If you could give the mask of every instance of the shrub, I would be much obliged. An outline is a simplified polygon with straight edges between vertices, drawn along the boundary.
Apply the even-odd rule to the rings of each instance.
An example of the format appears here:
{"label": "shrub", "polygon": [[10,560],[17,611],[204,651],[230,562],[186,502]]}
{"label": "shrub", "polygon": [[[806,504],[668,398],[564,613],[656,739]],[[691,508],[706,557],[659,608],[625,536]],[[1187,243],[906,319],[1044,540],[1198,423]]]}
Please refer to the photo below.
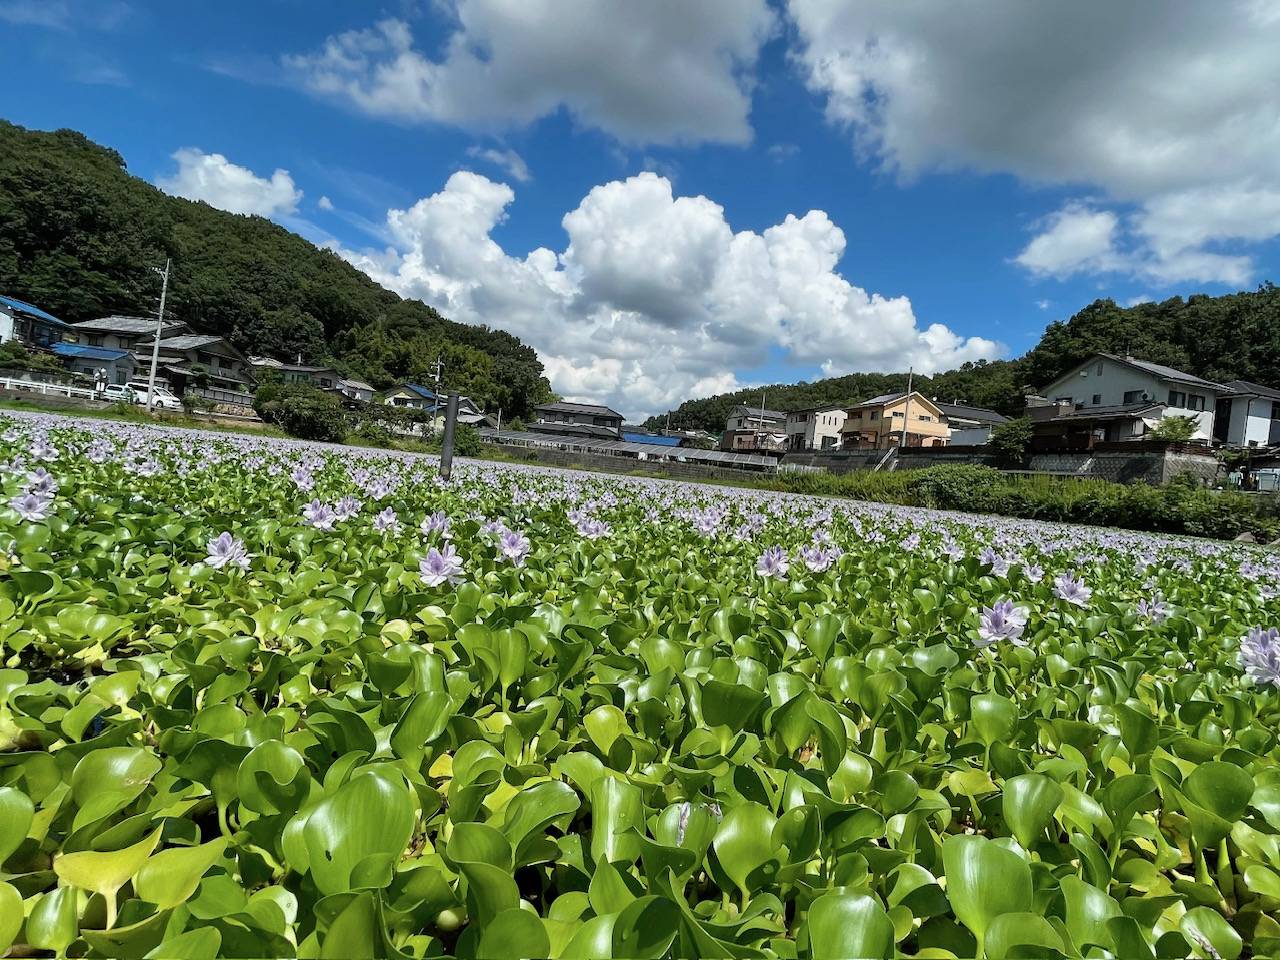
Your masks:
{"label": "shrub", "polygon": [[395,437],[389,428],[382,423],[364,419],[350,436],[350,440],[356,443],[380,447],[389,448],[395,446]]}
{"label": "shrub", "polygon": [[1033,429],[1031,420],[1024,417],[1009,420],[997,425],[992,429],[987,446],[1003,461],[1020,465],[1026,462],[1026,452],[1032,438]]}
{"label": "shrub", "polygon": [[917,503],[923,506],[981,512],[994,511],[1005,486],[1004,474],[994,468],[978,465],[961,464],[937,466],[911,472],[907,488]]}
{"label": "shrub", "polygon": [[1163,419],[1148,435],[1150,439],[1159,441],[1172,442],[1185,442],[1191,440],[1198,428],[1198,419],[1191,416],[1171,416]]}
{"label": "shrub", "polygon": [[347,430],[346,416],[337,398],[308,384],[267,383],[261,386],[255,395],[253,405],[255,410],[264,421],[278,426],[292,436],[313,441],[341,442],[345,437]]}

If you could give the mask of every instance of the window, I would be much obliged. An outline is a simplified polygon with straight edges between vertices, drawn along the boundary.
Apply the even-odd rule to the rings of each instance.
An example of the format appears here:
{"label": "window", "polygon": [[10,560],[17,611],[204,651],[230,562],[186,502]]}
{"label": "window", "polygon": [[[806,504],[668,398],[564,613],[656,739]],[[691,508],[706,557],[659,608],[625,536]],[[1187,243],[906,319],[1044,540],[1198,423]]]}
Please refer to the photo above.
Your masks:
{"label": "window", "polygon": [[1171,390],[1168,397],[1168,405],[1172,407],[1181,408],[1186,408],[1186,395],[1184,392]]}
{"label": "window", "polygon": [[1280,402],[1273,402],[1271,410],[1271,420],[1280,420]]}
{"label": "window", "polygon": [[[854,411],[848,415],[850,420],[861,420],[863,415],[862,411]],[[1277,409],[1280,409],[1280,403],[1275,405]]]}
{"label": "window", "polygon": [[1188,394],[1187,399],[1187,408],[1196,411],[1202,411],[1206,409],[1206,401],[1204,395],[1194,394]]}
{"label": "window", "polygon": [[905,416],[904,411],[894,411],[892,414],[892,418],[904,418]]}
{"label": "window", "polygon": [[931,415],[925,414],[918,415],[918,420],[926,422],[933,422],[934,419]]}
{"label": "window", "polygon": [[88,342],[90,346],[99,347],[103,345],[103,337],[100,335],[90,335],[88,338]]}
{"label": "window", "polygon": [[1070,396],[1059,396],[1054,398],[1054,403],[1065,403],[1070,404],[1073,402],[1073,398]]}
{"label": "window", "polygon": [[1092,397],[1092,404],[1096,406],[1101,406],[1102,398],[1100,394],[1094,394]]}
{"label": "window", "polygon": [[1104,365],[1104,361],[1099,361],[1096,365],[1096,375],[1101,376],[1103,372]]}
{"label": "window", "polygon": [[1124,404],[1129,404],[1141,402],[1145,396],[1145,392],[1140,390],[1131,390],[1124,393],[1123,400]]}

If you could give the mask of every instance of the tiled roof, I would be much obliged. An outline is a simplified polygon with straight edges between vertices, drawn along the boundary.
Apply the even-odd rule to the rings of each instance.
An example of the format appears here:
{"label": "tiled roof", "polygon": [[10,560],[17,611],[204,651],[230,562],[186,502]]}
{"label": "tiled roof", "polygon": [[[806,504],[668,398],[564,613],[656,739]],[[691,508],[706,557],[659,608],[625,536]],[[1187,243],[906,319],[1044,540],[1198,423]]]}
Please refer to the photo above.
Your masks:
{"label": "tiled roof", "polygon": [[[147,317],[112,316],[72,324],[76,329],[89,331],[115,333],[149,334],[154,333],[156,326],[156,319]],[[165,323],[162,331],[185,327],[182,323]]]}
{"label": "tiled roof", "polygon": [[935,401],[935,405],[939,408],[948,419],[972,420],[978,422],[996,424],[1006,422],[1006,417],[992,410],[960,404],[951,404]]}
{"label": "tiled roof", "polygon": [[1280,390],[1252,382],[1240,380],[1233,380],[1222,385],[1231,393],[1237,395],[1249,395],[1280,400]]}
{"label": "tiled roof", "polygon": [[734,417],[749,415],[758,417],[762,415],[766,419],[782,421],[786,417],[786,413],[782,411],[752,407],[741,403],[733,408],[730,415]]}
{"label": "tiled roof", "polygon": [[1115,362],[1133,367],[1152,374],[1163,379],[1190,384],[1220,391],[1223,389],[1223,385],[1159,364],[1130,357],[1103,353],[1099,355]]}
{"label": "tiled roof", "polygon": [[24,301],[5,296],[0,296],[0,304],[15,310],[64,327],[69,327],[70,325],[49,313]]}
{"label": "tiled roof", "polygon": [[534,409],[540,411],[574,414],[580,414],[611,417],[621,420],[623,416],[607,406],[592,404],[560,401],[546,404],[537,405]]}
{"label": "tiled roof", "polygon": [[1051,417],[1053,421],[1073,419],[1084,420],[1131,418],[1153,411],[1163,410],[1166,405],[1162,403],[1147,401],[1134,402],[1136,403],[1102,406],[1088,406]]}

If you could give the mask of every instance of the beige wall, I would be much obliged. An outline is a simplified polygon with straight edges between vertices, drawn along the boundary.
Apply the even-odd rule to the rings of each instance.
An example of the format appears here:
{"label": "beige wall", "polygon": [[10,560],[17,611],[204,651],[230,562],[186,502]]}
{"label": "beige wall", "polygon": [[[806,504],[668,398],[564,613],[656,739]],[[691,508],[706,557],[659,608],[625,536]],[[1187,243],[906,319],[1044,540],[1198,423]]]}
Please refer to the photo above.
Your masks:
{"label": "beige wall", "polygon": [[917,394],[912,394],[910,398],[904,398],[879,406],[850,408],[842,430],[843,446],[850,447],[859,445],[853,438],[859,433],[863,434],[862,446],[870,446],[884,449],[897,444],[898,436],[907,420],[907,446],[937,446],[949,443],[950,431],[945,418],[931,402]]}

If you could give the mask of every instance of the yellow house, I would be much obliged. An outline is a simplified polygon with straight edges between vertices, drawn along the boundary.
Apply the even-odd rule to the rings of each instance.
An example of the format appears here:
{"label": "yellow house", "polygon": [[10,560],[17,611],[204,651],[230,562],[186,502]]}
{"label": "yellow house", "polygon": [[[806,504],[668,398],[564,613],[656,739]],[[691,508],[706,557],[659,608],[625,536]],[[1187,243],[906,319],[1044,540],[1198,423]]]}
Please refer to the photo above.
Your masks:
{"label": "yellow house", "polygon": [[846,419],[841,430],[841,449],[888,449],[902,443],[906,446],[941,446],[949,443],[950,429],[943,413],[932,401],[915,391],[907,393],[885,394],[846,409]]}

